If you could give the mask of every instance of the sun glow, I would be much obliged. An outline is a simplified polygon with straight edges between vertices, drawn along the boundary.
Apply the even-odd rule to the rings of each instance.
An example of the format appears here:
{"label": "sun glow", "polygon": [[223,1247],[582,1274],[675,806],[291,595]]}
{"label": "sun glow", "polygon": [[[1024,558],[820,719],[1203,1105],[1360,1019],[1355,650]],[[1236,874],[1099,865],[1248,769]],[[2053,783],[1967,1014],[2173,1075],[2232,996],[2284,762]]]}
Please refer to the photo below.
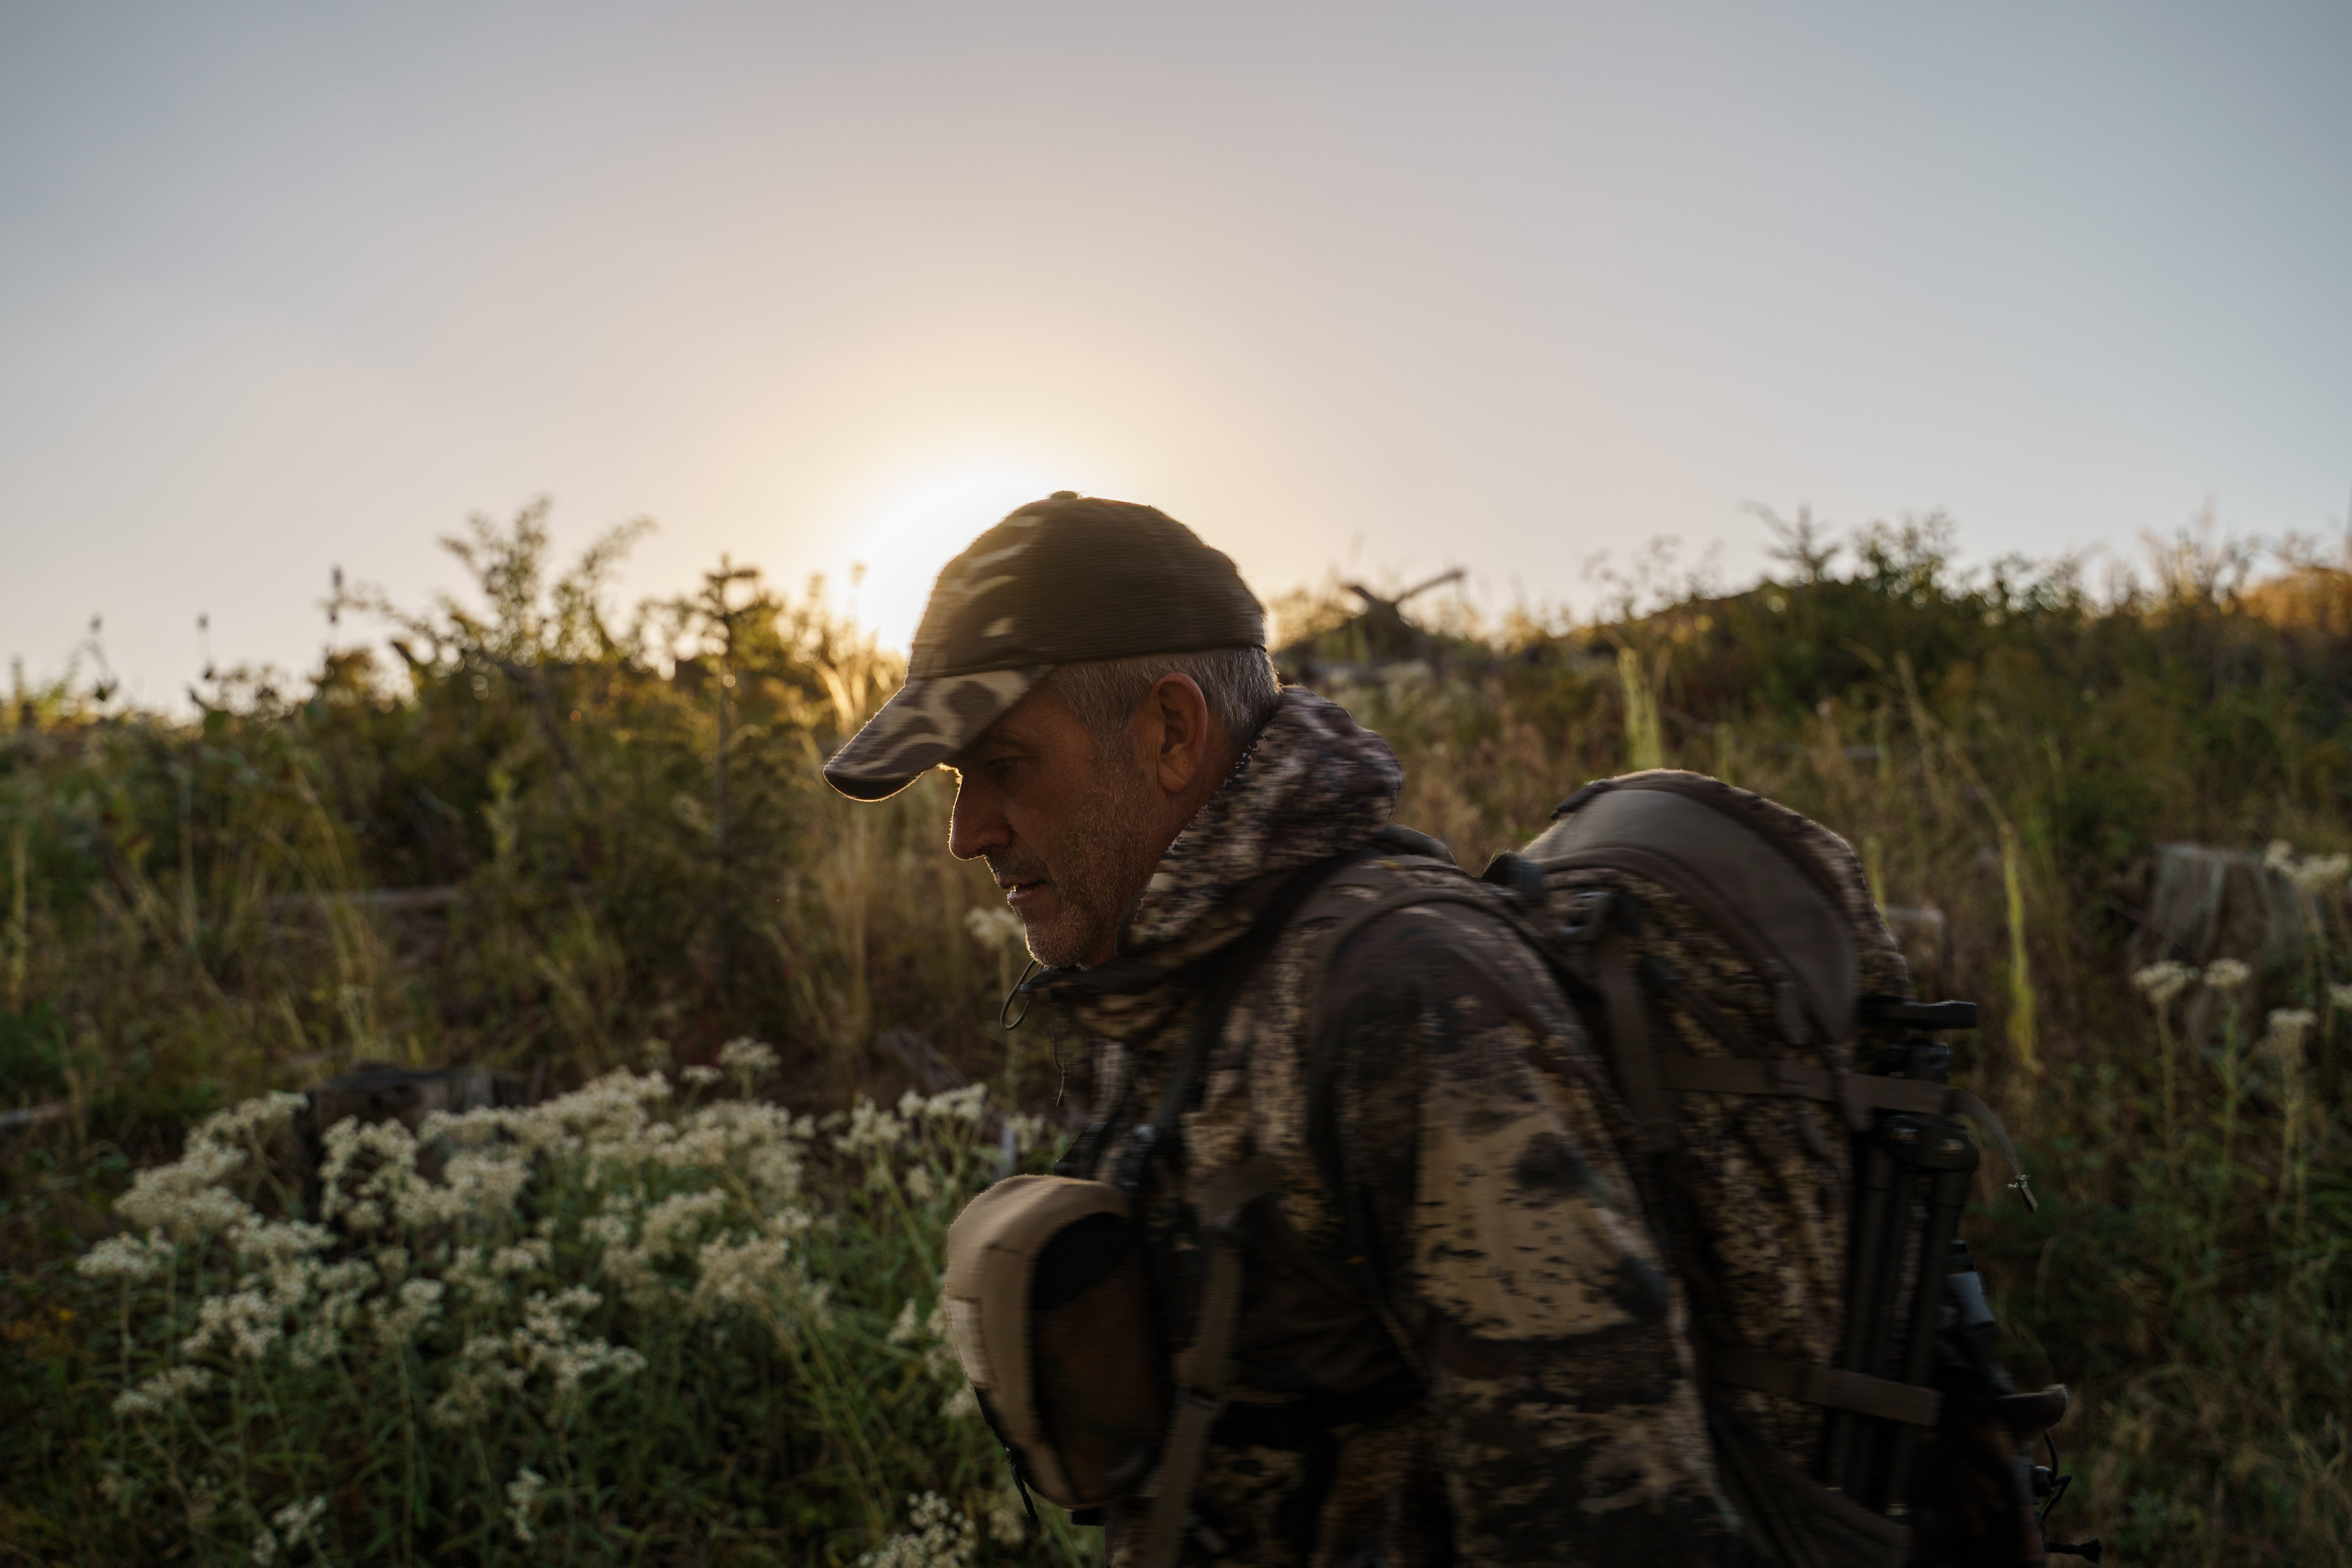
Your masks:
{"label": "sun glow", "polygon": [[1010,467],[962,470],[892,491],[849,535],[839,558],[851,571],[842,581],[857,620],[887,646],[903,649],[909,644],[930,589],[944,564],[1013,508],[1061,489],[1080,488],[1070,474]]}

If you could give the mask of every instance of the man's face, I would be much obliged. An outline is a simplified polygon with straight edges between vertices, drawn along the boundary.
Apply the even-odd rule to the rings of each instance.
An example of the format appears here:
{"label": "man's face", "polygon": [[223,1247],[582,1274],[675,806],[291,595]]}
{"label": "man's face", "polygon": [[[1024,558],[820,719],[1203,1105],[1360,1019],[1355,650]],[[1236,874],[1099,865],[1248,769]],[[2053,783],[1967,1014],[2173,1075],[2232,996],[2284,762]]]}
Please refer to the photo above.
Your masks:
{"label": "man's face", "polygon": [[950,834],[950,850],[959,859],[982,856],[1023,921],[1032,955],[1048,965],[1094,964],[1113,956],[1119,925],[1166,847],[1165,803],[1126,736],[1098,741],[1059,697],[1041,689],[1015,705],[950,763],[960,779]]}

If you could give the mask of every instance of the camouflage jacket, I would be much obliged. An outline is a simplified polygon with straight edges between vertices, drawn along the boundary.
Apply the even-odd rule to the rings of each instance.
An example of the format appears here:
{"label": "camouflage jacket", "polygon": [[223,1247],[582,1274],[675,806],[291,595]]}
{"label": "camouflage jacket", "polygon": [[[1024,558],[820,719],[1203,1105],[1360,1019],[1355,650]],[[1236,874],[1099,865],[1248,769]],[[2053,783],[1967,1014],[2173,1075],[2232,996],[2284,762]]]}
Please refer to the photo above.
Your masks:
{"label": "camouflage jacket", "polygon": [[[1714,1475],[1680,1292],[1664,1274],[1619,1151],[1626,1120],[1568,999],[1501,911],[1446,901],[1398,910],[1366,925],[1326,969],[1330,915],[1292,922],[1249,971],[1208,1060],[1197,1099],[1143,1190],[1149,1258],[1176,1347],[1194,1333],[1203,1266],[1181,1194],[1197,1176],[1263,1153],[1278,1162],[1279,1188],[1248,1215],[1235,1402],[1219,1426],[1197,1490],[1184,1561],[1279,1564],[1707,1563],[1728,1560],[1736,1532]],[[1199,1006],[1199,965],[1240,934],[1301,868],[1365,847],[1390,819],[1402,777],[1392,752],[1331,702],[1294,689],[1236,773],[1172,845],[1123,929],[1120,957],[1048,988],[1091,1041],[1101,1120],[1083,1158],[1096,1163],[1153,1110]],[[1474,886],[1442,860],[1397,857],[1383,878]],[[1143,1504],[1111,1510],[1112,1563],[1133,1563]]]}

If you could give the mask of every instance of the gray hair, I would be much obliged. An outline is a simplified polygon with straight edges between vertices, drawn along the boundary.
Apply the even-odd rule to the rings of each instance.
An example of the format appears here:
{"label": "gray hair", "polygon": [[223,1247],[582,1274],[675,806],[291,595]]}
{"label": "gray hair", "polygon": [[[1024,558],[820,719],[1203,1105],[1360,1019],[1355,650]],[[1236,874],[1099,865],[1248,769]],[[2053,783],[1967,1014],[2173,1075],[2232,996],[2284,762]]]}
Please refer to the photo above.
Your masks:
{"label": "gray hair", "polygon": [[1100,742],[1123,731],[1137,704],[1157,681],[1170,674],[1185,674],[1200,687],[1211,714],[1236,752],[1248,746],[1281,702],[1279,679],[1267,651],[1258,646],[1065,664],[1054,668],[1044,685],[1065,701]]}

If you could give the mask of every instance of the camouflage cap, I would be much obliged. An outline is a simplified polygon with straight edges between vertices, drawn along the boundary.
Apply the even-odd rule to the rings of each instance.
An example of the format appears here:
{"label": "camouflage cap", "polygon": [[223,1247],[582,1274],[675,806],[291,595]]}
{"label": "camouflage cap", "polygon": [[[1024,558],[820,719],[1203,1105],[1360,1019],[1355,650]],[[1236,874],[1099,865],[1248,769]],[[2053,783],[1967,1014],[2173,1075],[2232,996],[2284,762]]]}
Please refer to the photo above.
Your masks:
{"label": "camouflage cap", "polygon": [[939,576],[915,636],[906,683],[822,771],[832,787],[855,799],[881,800],[959,752],[1061,664],[1265,645],[1265,613],[1228,558],[1155,508],[1061,492],[1013,510],[949,563]]}

